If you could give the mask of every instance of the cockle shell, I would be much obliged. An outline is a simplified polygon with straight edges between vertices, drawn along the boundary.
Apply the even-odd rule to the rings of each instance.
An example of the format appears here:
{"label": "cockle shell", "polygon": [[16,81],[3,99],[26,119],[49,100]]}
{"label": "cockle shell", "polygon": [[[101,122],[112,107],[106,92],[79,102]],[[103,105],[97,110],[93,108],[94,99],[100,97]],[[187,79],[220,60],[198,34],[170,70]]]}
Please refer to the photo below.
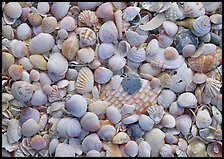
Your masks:
{"label": "cockle shell", "polygon": [[49,4],[48,2],[38,2],[37,4],[37,8],[38,12],[44,15],[45,14],[48,12],[49,12],[50,9]]}
{"label": "cockle shell", "polygon": [[123,12],[123,19],[127,22],[132,21],[137,15],[140,11],[140,8],[138,7],[128,6],[130,7],[125,8]]}
{"label": "cockle shell", "polygon": [[97,54],[100,59],[104,60],[109,58],[113,55],[114,55],[117,49],[116,48],[114,45],[115,44],[109,43],[101,43],[99,46]]}
{"label": "cockle shell", "polygon": [[14,81],[18,80],[22,77],[23,71],[23,67],[22,66],[13,64],[13,65],[10,66],[8,70],[9,75]]}
{"label": "cockle shell", "polygon": [[51,7],[51,12],[54,16],[56,19],[62,19],[67,13],[69,9],[70,3],[71,2],[54,2]]}
{"label": "cockle shell", "polygon": [[85,47],[87,48],[83,48],[78,51],[77,54],[78,59],[84,63],[89,63],[93,61],[95,55],[94,50],[90,47]]}
{"label": "cockle shell", "polygon": [[86,153],[92,150],[102,151],[101,150],[103,146],[102,143],[99,138],[97,134],[95,133],[93,133],[89,135],[85,137],[85,138],[82,142],[81,148],[84,153]]}
{"label": "cockle shell", "polygon": [[10,25],[6,25],[2,27],[2,36],[10,40],[10,39],[14,39],[14,33],[12,27]]}
{"label": "cockle shell", "polygon": [[214,52],[207,55],[200,55],[199,57],[193,58],[188,58],[188,64],[191,69],[197,72],[202,73],[206,73],[210,71],[216,67],[221,64],[222,60],[221,55],[222,55],[222,51],[218,46]]}
{"label": "cockle shell", "polygon": [[68,40],[67,38],[63,43],[62,50],[63,55],[70,61],[73,60],[79,49],[79,40],[77,36],[78,35],[73,35],[69,37],[68,36]]}
{"label": "cockle shell", "polygon": [[28,137],[32,136],[38,132],[40,128],[40,125],[33,119],[28,119],[27,121],[23,123],[22,127],[21,131],[22,129],[22,132],[23,136],[27,136]]}
{"label": "cockle shell", "polygon": [[9,143],[11,144],[17,142],[22,136],[21,130],[19,126],[19,121],[16,119],[11,119],[11,121],[10,119],[8,123],[7,134],[7,138]]}
{"label": "cockle shell", "polygon": [[169,113],[175,117],[182,115],[184,112],[184,108],[179,106],[177,103],[178,102],[173,102],[169,108]]}
{"label": "cockle shell", "polygon": [[100,129],[100,124],[98,116],[94,113],[90,112],[86,112],[84,116],[83,115],[80,121],[82,127],[86,130],[92,132],[94,132]]}
{"label": "cockle shell", "polygon": [[70,16],[67,16],[63,18],[60,22],[59,26],[60,28],[65,30],[68,31],[73,31],[77,26],[76,27],[76,22],[74,18]]}
{"label": "cockle shell", "polygon": [[216,11],[220,6],[221,4],[221,2],[201,2],[203,5],[205,9],[205,11],[210,12]]}
{"label": "cockle shell", "polygon": [[205,14],[205,10],[204,6],[202,2],[185,2],[183,6],[183,12],[186,17],[198,17]]}
{"label": "cockle shell", "polygon": [[51,50],[53,47],[55,43],[55,41],[52,35],[45,33],[41,33],[39,34],[30,40],[29,46],[29,50],[31,53],[32,54],[41,54]]}
{"label": "cockle shell", "polygon": [[112,71],[117,71],[123,68],[126,63],[126,59],[120,55],[118,54],[113,55],[115,56],[110,57],[110,59],[108,61],[108,67],[111,68]]}
{"label": "cockle shell", "polygon": [[83,94],[90,92],[93,88],[94,83],[94,79],[92,71],[87,67],[83,67],[79,72],[76,83],[76,89],[78,93]]}
{"label": "cockle shell", "polygon": [[42,21],[42,17],[37,13],[32,13],[28,14],[28,20],[30,24],[34,27],[37,27],[41,25]]}
{"label": "cockle shell", "polygon": [[175,127],[176,123],[174,116],[173,116],[169,114],[165,114],[162,119],[160,123],[161,125],[167,128],[171,128]]}
{"label": "cockle shell", "polygon": [[94,72],[94,78],[96,82],[100,84],[104,84],[108,82],[112,77],[113,76],[113,72],[110,70],[104,67],[98,67]]}
{"label": "cockle shell", "polygon": [[91,29],[86,27],[80,27],[82,28],[77,28],[76,31],[79,35],[80,41],[79,40],[80,44],[81,49],[82,48],[88,46],[93,46],[96,42],[96,36],[95,32]]}
{"label": "cockle shell", "polygon": [[[61,28],[58,32],[58,34],[59,38],[63,40],[67,39],[68,35],[68,32],[66,30],[62,29]],[[58,52],[57,50],[56,52]]]}
{"label": "cockle shell", "polygon": [[11,89],[12,94],[17,100],[25,102],[29,101],[31,99],[33,92],[32,85],[30,83],[22,81],[17,81],[13,83]]}
{"label": "cockle shell", "polygon": [[187,93],[183,93],[177,98],[177,102],[180,107],[188,108],[192,108],[196,107],[197,100],[194,94],[189,92],[185,92]]}
{"label": "cockle shell", "polygon": [[222,83],[219,81],[212,78],[207,78],[207,80],[205,82],[205,86],[204,91],[206,95],[213,97],[217,95],[219,93],[222,86]]}
{"label": "cockle shell", "polygon": [[85,10],[81,12],[78,17],[79,21],[89,27],[95,26],[96,25],[98,21],[98,17],[96,16],[95,12],[89,10]]}
{"label": "cockle shell", "polygon": [[35,54],[37,55],[31,55],[29,58],[29,59],[31,63],[34,67],[34,68],[42,70],[47,70],[47,62],[42,55],[41,55]]}
{"label": "cockle shell", "polygon": [[78,7],[82,10],[93,10],[97,7],[98,3],[99,2],[77,2]]}
{"label": "cockle shell", "polygon": [[141,114],[139,117],[139,121],[138,122],[141,128],[146,131],[150,131],[153,127],[154,125],[154,121],[148,116],[144,114]]}
{"label": "cockle shell", "polygon": [[50,33],[54,32],[57,26],[57,19],[54,17],[47,17],[43,18],[41,26],[43,32],[46,33]]}
{"label": "cockle shell", "polygon": [[29,51],[27,47],[24,42],[16,40],[12,40],[12,41],[9,45],[9,47],[11,51],[12,54],[17,58],[21,58],[29,54]]}
{"label": "cockle shell", "polygon": [[152,39],[148,44],[146,48],[146,54],[153,55],[155,55],[157,52],[159,48],[159,44],[157,39]]}
{"label": "cockle shell", "polygon": [[97,8],[96,12],[96,16],[99,18],[103,18],[105,21],[112,20],[113,20],[113,7],[112,3],[108,2],[104,3],[103,3]]}
{"label": "cockle shell", "polygon": [[141,157],[150,157],[151,155],[151,147],[148,142],[144,141],[141,141],[138,146],[138,155],[136,156]]}
{"label": "cockle shell", "polygon": [[165,15],[167,20],[174,21],[181,19],[184,17],[183,14],[183,9],[179,6],[178,5],[176,2],[172,2],[171,6],[165,11]]}
{"label": "cockle shell", "polygon": [[127,54],[127,58],[131,61],[138,63],[139,63],[143,62],[146,58],[146,53],[144,48],[142,47],[138,48],[134,46],[135,47],[133,47],[129,50]]}
{"label": "cockle shell", "polygon": [[7,3],[4,7],[4,13],[9,17],[13,19],[15,19],[19,18],[22,13],[22,9],[21,5],[17,2],[11,2]]}
{"label": "cockle shell", "polygon": [[38,89],[40,90],[36,90],[33,94],[31,99],[31,103],[33,106],[37,106],[44,105],[47,103],[48,99],[47,100],[47,95],[43,93],[42,89]]}
{"label": "cockle shell", "polygon": [[112,142],[115,144],[124,144],[128,142],[129,140],[130,142],[130,138],[127,133],[123,132],[120,132],[116,134],[113,138]]}
{"label": "cockle shell", "polygon": [[64,143],[59,143],[56,148],[55,153],[55,157],[75,157],[75,154],[74,149],[71,145]]}
{"label": "cockle shell", "polygon": [[101,27],[99,31],[99,37],[101,41],[105,43],[109,43],[116,42],[118,38],[118,32],[116,26],[113,21],[108,21],[104,23]]}
{"label": "cockle shell", "polygon": [[32,32],[31,29],[28,24],[24,23],[22,23],[17,29],[17,35],[20,40],[25,40],[31,37]]}
{"label": "cockle shell", "polygon": [[165,48],[169,46],[173,43],[173,38],[164,33],[160,33],[162,34],[159,34],[158,41],[160,47]]}

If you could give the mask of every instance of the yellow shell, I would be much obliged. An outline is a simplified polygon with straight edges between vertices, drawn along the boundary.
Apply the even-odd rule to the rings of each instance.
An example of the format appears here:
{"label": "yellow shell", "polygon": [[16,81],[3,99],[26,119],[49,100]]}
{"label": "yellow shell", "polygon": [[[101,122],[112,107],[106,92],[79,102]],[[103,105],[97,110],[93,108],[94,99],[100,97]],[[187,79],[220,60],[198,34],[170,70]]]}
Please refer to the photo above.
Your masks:
{"label": "yellow shell", "polygon": [[176,24],[179,26],[181,26],[192,30],[193,28],[193,22],[196,20],[193,18],[187,18],[187,19],[180,21],[176,21]]}
{"label": "yellow shell", "polygon": [[42,55],[36,55],[38,54],[34,55],[31,55],[29,58],[30,61],[33,66],[38,69],[43,70],[47,70],[47,62]]}

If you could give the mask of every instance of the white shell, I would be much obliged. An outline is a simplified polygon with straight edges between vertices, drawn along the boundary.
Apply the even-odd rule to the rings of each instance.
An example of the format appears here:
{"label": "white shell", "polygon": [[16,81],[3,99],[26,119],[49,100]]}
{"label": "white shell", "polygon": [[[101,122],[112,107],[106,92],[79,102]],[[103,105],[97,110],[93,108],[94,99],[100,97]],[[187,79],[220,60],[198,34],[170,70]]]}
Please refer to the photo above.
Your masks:
{"label": "white shell", "polygon": [[111,106],[107,108],[106,113],[108,120],[110,120],[112,123],[117,124],[121,119],[121,115],[119,111],[116,107],[112,106]]}
{"label": "white shell", "polygon": [[147,113],[148,111],[149,117],[156,123],[154,124],[158,124],[161,120],[165,112],[164,113],[164,108],[163,107],[159,105],[154,105],[156,106],[151,106],[147,108]]}
{"label": "white shell", "polygon": [[19,18],[22,13],[22,9],[21,5],[17,2],[11,2],[7,3],[4,7],[4,13],[9,17],[13,19],[15,19]]}
{"label": "white shell", "polygon": [[150,131],[153,127],[154,125],[154,121],[148,116],[144,114],[141,114],[139,117],[139,121],[138,122],[141,128],[146,131]]}
{"label": "white shell", "polygon": [[17,37],[21,40],[25,40],[31,37],[32,31],[28,24],[26,23],[22,23],[17,29]]}
{"label": "white shell", "polygon": [[134,141],[130,140],[132,141],[128,141],[128,143],[126,143],[124,149],[126,153],[132,157],[135,157],[137,155],[138,151],[138,144]]}
{"label": "white shell", "polygon": [[202,110],[198,112],[196,118],[196,125],[199,129],[204,128],[205,128],[209,127],[212,122],[212,118],[210,116],[209,112],[206,110]]}
{"label": "white shell", "polygon": [[197,84],[201,84],[205,82],[207,80],[207,76],[205,74],[201,73],[195,73],[192,79],[193,82]]}
{"label": "white shell", "polygon": [[171,6],[165,11],[165,15],[167,19],[167,20],[174,21],[179,20],[177,19],[182,19],[183,17],[183,11],[181,7],[179,6],[178,5],[176,2],[172,2]]}
{"label": "white shell", "polygon": [[137,27],[136,31],[131,30],[133,29],[129,29],[125,32],[125,36],[127,39],[128,43],[132,46],[138,46],[144,43],[148,37],[148,32],[144,31],[140,30],[142,31],[138,31],[137,29],[140,29],[138,28]]}
{"label": "white shell", "polygon": [[222,124],[222,113],[214,106],[212,106],[212,113],[215,119],[217,120],[218,124]]}
{"label": "white shell", "polygon": [[94,72],[94,78],[96,82],[100,84],[104,84],[108,82],[112,77],[113,76],[113,72],[110,70],[104,67],[98,67]]}
{"label": "white shell", "polygon": [[178,27],[174,22],[170,21],[165,21],[164,23],[163,21],[163,26],[164,30],[168,36],[169,35],[171,37],[172,37],[177,33],[178,29]]}
{"label": "white shell", "polygon": [[110,43],[101,43],[97,51],[98,57],[103,60],[110,58],[113,54],[114,55],[117,49],[115,48],[114,44]]}
{"label": "white shell", "polygon": [[98,133],[97,133],[99,137],[103,139],[104,141],[108,141],[107,142],[112,140],[114,135],[116,134],[116,130],[114,126],[110,125],[105,125],[103,126],[99,129]]}
{"label": "white shell", "polygon": [[47,145],[47,143],[43,137],[39,135],[36,135],[32,137],[30,141],[30,146],[36,150],[39,150],[37,151],[44,149]]}
{"label": "white shell", "polygon": [[118,38],[118,32],[116,26],[113,21],[108,21],[104,23],[101,27],[99,31],[99,37],[101,41],[105,43],[109,43],[116,42]]}
{"label": "white shell", "polygon": [[67,16],[65,17],[60,21],[59,26],[60,28],[65,30],[68,31],[72,31],[77,27],[76,24],[75,19],[74,18],[70,16]]}
{"label": "white shell", "polygon": [[57,146],[56,150],[55,151],[55,157],[75,157],[75,155],[74,148],[71,146],[65,143],[59,143]]}
{"label": "white shell", "polygon": [[159,48],[159,44],[157,39],[152,39],[154,40],[151,40],[148,44],[146,48],[146,54],[153,55],[155,55],[157,52]]}
{"label": "white shell", "polygon": [[185,114],[183,115],[182,115],[176,118],[176,129],[179,131],[185,136],[188,134],[189,134],[192,123],[192,121],[191,117]]}
{"label": "white shell", "polygon": [[54,2],[51,7],[51,12],[54,16],[56,19],[62,19],[67,13],[69,9],[70,3],[71,2]]}
{"label": "white shell", "polygon": [[158,103],[160,104],[165,108],[167,108],[175,101],[176,97],[175,93],[172,91],[168,89],[164,89],[164,91],[163,89],[158,97]]}
{"label": "white shell", "polygon": [[134,114],[132,115],[131,115],[127,117],[126,117],[121,120],[123,124],[128,125],[128,124],[132,124],[138,121],[139,117],[139,115],[138,114]]}
{"label": "white shell", "polygon": [[171,128],[175,127],[176,123],[174,116],[173,116],[169,114],[165,114],[162,119],[160,123],[161,125],[167,128]]}
{"label": "white shell", "polygon": [[40,128],[40,124],[39,126],[38,123],[33,119],[28,119],[27,121],[23,123],[22,127],[21,131],[22,129],[22,133],[23,135],[28,137],[32,136],[38,132]]}
{"label": "white shell", "polygon": [[191,17],[195,18],[205,14],[205,9],[202,2],[185,2],[183,6],[183,12],[186,17]]}
{"label": "white shell", "polygon": [[33,94],[33,92],[32,85],[30,83],[23,81],[17,81],[13,83],[11,89],[11,91],[13,95],[17,100],[21,101],[26,102],[30,100]]}
{"label": "white shell", "polygon": [[42,89],[38,89],[40,90],[36,90],[33,94],[31,100],[31,104],[34,106],[38,106],[45,105],[46,104],[48,100],[47,95],[43,93]]}
{"label": "white shell", "polygon": [[90,112],[88,112],[81,118],[80,122],[82,127],[86,130],[92,132],[94,132],[100,129],[100,124],[98,116],[94,113]]}
{"label": "white shell", "polygon": [[151,147],[149,143],[145,141],[141,141],[138,146],[138,155],[136,156],[141,157],[150,157],[151,155]]}
{"label": "white shell", "polygon": [[115,19],[115,23],[117,27],[118,32],[119,40],[122,39],[123,29],[124,27],[123,26],[122,11],[121,10],[117,10],[114,14]]}
{"label": "white shell", "polygon": [[50,10],[49,3],[47,2],[38,2],[37,7],[38,12],[44,15],[45,14]]}
{"label": "white shell", "polygon": [[175,117],[176,117],[183,114],[184,112],[184,108],[178,106],[177,102],[175,102],[177,101],[173,102],[169,108],[169,113]]}
{"label": "white shell", "polygon": [[95,150],[99,151],[101,150],[103,146],[102,143],[99,138],[97,134],[95,133],[93,133],[91,134],[86,137],[85,138],[82,142],[81,148],[84,153],[87,153],[88,151]]}
{"label": "white shell", "polygon": [[107,109],[109,104],[105,101],[99,101],[101,100],[94,102],[90,104],[89,103],[88,109],[89,111],[94,113],[99,116],[102,115],[106,113],[106,109]]}
{"label": "white shell", "polygon": [[29,54],[29,51],[27,47],[24,42],[16,40],[12,40],[12,41],[9,45],[9,47],[11,51],[12,54],[17,58],[21,58]]}
{"label": "white shell", "polygon": [[21,130],[19,126],[19,121],[15,119],[10,119],[12,120],[9,120],[8,124],[7,133],[6,133],[8,141],[10,144],[17,142],[22,136]]}
{"label": "white shell", "polygon": [[137,15],[140,11],[140,8],[138,7],[129,6],[131,7],[126,7],[128,8],[124,9],[123,14],[123,19],[127,22],[132,21]]}
{"label": "white shell", "polygon": [[165,144],[161,147],[160,152],[161,157],[174,157],[174,155],[172,151],[172,147],[168,144]]}
{"label": "white shell", "polygon": [[78,51],[77,54],[78,59],[84,63],[89,63],[93,61],[95,55],[94,50],[90,47],[85,47],[87,48],[83,48]]}
{"label": "white shell", "polygon": [[124,41],[120,41],[118,44],[118,51],[121,56],[126,57],[127,55],[127,53],[131,47],[129,43],[128,42],[123,40]]}
{"label": "white shell", "polygon": [[192,108],[196,107],[197,101],[197,100],[194,94],[193,94],[189,92],[185,93],[182,93],[177,99],[177,103],[180,107],[187,108]]}
{"label": "white shell", "polygon": [[130,61],[134,62],[139,63],[143,62],[146,58],[146,53],[144,48],[142,47],[138,48],[136,47],[132,47],[128,52],[127,57]]}
{"label": "white shell", "polygon": [[123,68],[126,63],[126,59],[120,55],[119,54],[115,54],[115,55],[111,57],[108,61],[108,67],[111,68],[112,71],[117,71]]}

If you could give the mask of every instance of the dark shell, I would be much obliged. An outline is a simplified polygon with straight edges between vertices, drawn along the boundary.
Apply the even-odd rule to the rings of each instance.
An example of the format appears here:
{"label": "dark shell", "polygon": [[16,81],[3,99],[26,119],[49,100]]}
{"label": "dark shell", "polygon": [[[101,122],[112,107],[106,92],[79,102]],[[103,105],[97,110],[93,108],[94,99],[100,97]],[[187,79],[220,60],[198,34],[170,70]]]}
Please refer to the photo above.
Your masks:
{"label": "dark shell", "polygon": [[129,94],[133,94],[137,92],[139,89],[140,91],[141,86],[141,82],[139,78],[135,75],[131,73],[128,74],[124,77],[122,81],[122,85],[124,90],[125,91]]}
{"label": "dark shell", "polygon": [[130,137],[134,140],[141,138],[144,133],[144,132],[141,128],[138,123],[136,123],[128,125],[128,127],[127,132]]}
{"label": "dark shell", "polygon": [[197,49],[199,42],[198,36],[197,38],[191,31],[187,29],[184,29],[180,31],[175,35],[174,39],[174,43],[173,44],[175,48],[176,48],[180,55],[181,53],[182,55],[182,50],[186,45],[193,44]]}

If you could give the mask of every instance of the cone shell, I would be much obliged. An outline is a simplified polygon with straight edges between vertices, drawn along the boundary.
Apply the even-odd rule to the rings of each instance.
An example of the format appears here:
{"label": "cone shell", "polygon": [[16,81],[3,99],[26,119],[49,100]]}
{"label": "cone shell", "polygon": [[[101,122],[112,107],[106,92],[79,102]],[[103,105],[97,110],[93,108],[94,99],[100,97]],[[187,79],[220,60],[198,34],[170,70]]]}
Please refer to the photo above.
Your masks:
{"label": "cone shell", "polygon": [[87,67],[83,67],[79,72],[76,83],[76,89],[78,93],[83,94],[87,93],[91,91],[92,91],[94,83],[94,77],[92,71]]}

